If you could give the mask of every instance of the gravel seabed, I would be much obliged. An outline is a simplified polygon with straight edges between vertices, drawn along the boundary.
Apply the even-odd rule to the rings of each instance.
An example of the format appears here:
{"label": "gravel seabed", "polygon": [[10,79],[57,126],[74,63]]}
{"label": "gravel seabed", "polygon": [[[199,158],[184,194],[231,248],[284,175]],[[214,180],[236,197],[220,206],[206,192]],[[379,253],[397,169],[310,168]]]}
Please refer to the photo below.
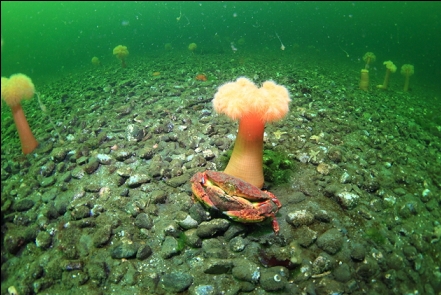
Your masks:
{"label": "gravel seabed", "polygon": [[[2,294],[47,294],[347,294],[439,294],[441,287],[440,252],[441,148],[439,115],[428,97],[437,97],[428,89],[411,83],[411,92],[402,92],[403,77],[398,73],[392,76],[390,89],[386,91],[374,88],[384,77],[380,71],[371,77],[371,91],[358,90],[359,71],[364,65],[317,58],[319,53],[298,51],[273,54],[197,54],[173,52],[147,57],[130,57],[124,69],[115,60],[99,67],[90,67],[36,86],[48,111],[41,112],[36,98],[22,105],[40,146],[33,154],[23,157],[9,108],[2,104],[1,148]],[[269,79],[287,87],[291,95],[290,112],[282,121],[266,125],[265,149],[285,152],[294,163],[290,182],[280,185],[267,184],[267,189],[276,195],[283,205],[277,214],[281,232],[275,236],[270,223],[246,224],[236,222],[193,201],[189,179],[196,172],[221,169],[220,157],[233,145],[238,123],[214,113],[211,102],[217,87],[241,76],[250,77],[257,85]],[[195,80],[196,75],[204,73],[208,81]]]}

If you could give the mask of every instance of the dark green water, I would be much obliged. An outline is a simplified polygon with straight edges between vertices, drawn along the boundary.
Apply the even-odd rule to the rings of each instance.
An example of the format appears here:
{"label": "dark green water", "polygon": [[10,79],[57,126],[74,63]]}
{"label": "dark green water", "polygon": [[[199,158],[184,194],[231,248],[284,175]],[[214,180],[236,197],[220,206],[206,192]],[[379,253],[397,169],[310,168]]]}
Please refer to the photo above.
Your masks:
{"label": "dark green water", "polygon": [[391,60],[399,67],[406,62],[415,65],[415,80],[430,84],[439,83],[441,75],[441,37],[440,2],[280,2],[208,2],[22,2],[7,2],[1,1],[1,32],[3,40],[1,69],[3,77],[22,71],[38,81],[39,77],[56,75],[89,65],[92,57],[97,55],[100,59],[113,58],[112,49],[119,44],[127,45],[132,56],[163,52],[165,43],[171,43],[174,48],[183,50],[192,42],[196,42],[199,49],[205,52],[223,52],[231,50],[231,41],[240,50],[250,50],[261,51],[266,48],[277,51],[281,45],[275,34],[277,32],[288,51],[293,46],[318,49],[324,58],[346,58],[346,51],[354,63],[368,50],[377,54],[377,68],[385,60]]}

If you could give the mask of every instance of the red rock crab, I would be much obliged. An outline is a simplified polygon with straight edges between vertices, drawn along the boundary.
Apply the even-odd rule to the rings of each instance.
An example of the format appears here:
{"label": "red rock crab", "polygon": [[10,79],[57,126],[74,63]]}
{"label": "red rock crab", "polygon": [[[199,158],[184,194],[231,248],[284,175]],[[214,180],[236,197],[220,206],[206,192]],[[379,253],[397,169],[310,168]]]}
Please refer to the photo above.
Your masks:
{"label": "red rock crab", "polygon": [[279,200],[272,193],[261,190],[257,187],[240,179],[221,172],[211,171],[197,172],[191,179],[192,190],[196,199],[206,205],[207,207],[216,209],[222,212],[234,220],[245,223],[255,223],[260,222],[267,218],[271,218],[274,231],[277,234],[279,230],[279,226],[277,221],[275,215],[282,206]]}

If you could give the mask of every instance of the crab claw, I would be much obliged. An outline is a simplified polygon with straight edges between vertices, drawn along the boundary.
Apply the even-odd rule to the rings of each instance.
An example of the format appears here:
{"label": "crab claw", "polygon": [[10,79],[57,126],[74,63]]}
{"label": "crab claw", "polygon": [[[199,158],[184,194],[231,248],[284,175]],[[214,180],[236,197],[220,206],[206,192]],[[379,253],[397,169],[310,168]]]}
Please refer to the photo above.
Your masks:
{"label": "crab claw", "polygon": [[260,222],[264,220],[266,217],[261,215],[259,212],[253,209],[242,209],[244,210],[236,211],[228,211],[222,212],[225,214],[235,221],[250,223]]}
{"label": "crab claw", "polygon": [[279,224],[275,218],[273,218],[272,223],[273,229],[276,235],[278,234],[280,229]]}

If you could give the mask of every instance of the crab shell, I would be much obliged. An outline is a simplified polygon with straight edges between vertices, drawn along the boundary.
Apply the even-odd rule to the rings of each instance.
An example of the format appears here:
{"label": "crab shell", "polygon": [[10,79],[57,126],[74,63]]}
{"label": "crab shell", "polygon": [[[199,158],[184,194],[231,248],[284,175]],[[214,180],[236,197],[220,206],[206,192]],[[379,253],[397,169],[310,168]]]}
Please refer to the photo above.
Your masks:
{"label": "crab shell", "polygon": [[196,173],[191,179],[192,188],[195,198],[204,204],[208,207],[217,209],[236,221],[247,223],[260,222],[267,218],[271,218],[273,223],[273,228],[276,233],[280,230],[275,216],[281,205],[280,201],[270,192],[260,190],[259,188],[240,179],[221,172],[209,171]]}

